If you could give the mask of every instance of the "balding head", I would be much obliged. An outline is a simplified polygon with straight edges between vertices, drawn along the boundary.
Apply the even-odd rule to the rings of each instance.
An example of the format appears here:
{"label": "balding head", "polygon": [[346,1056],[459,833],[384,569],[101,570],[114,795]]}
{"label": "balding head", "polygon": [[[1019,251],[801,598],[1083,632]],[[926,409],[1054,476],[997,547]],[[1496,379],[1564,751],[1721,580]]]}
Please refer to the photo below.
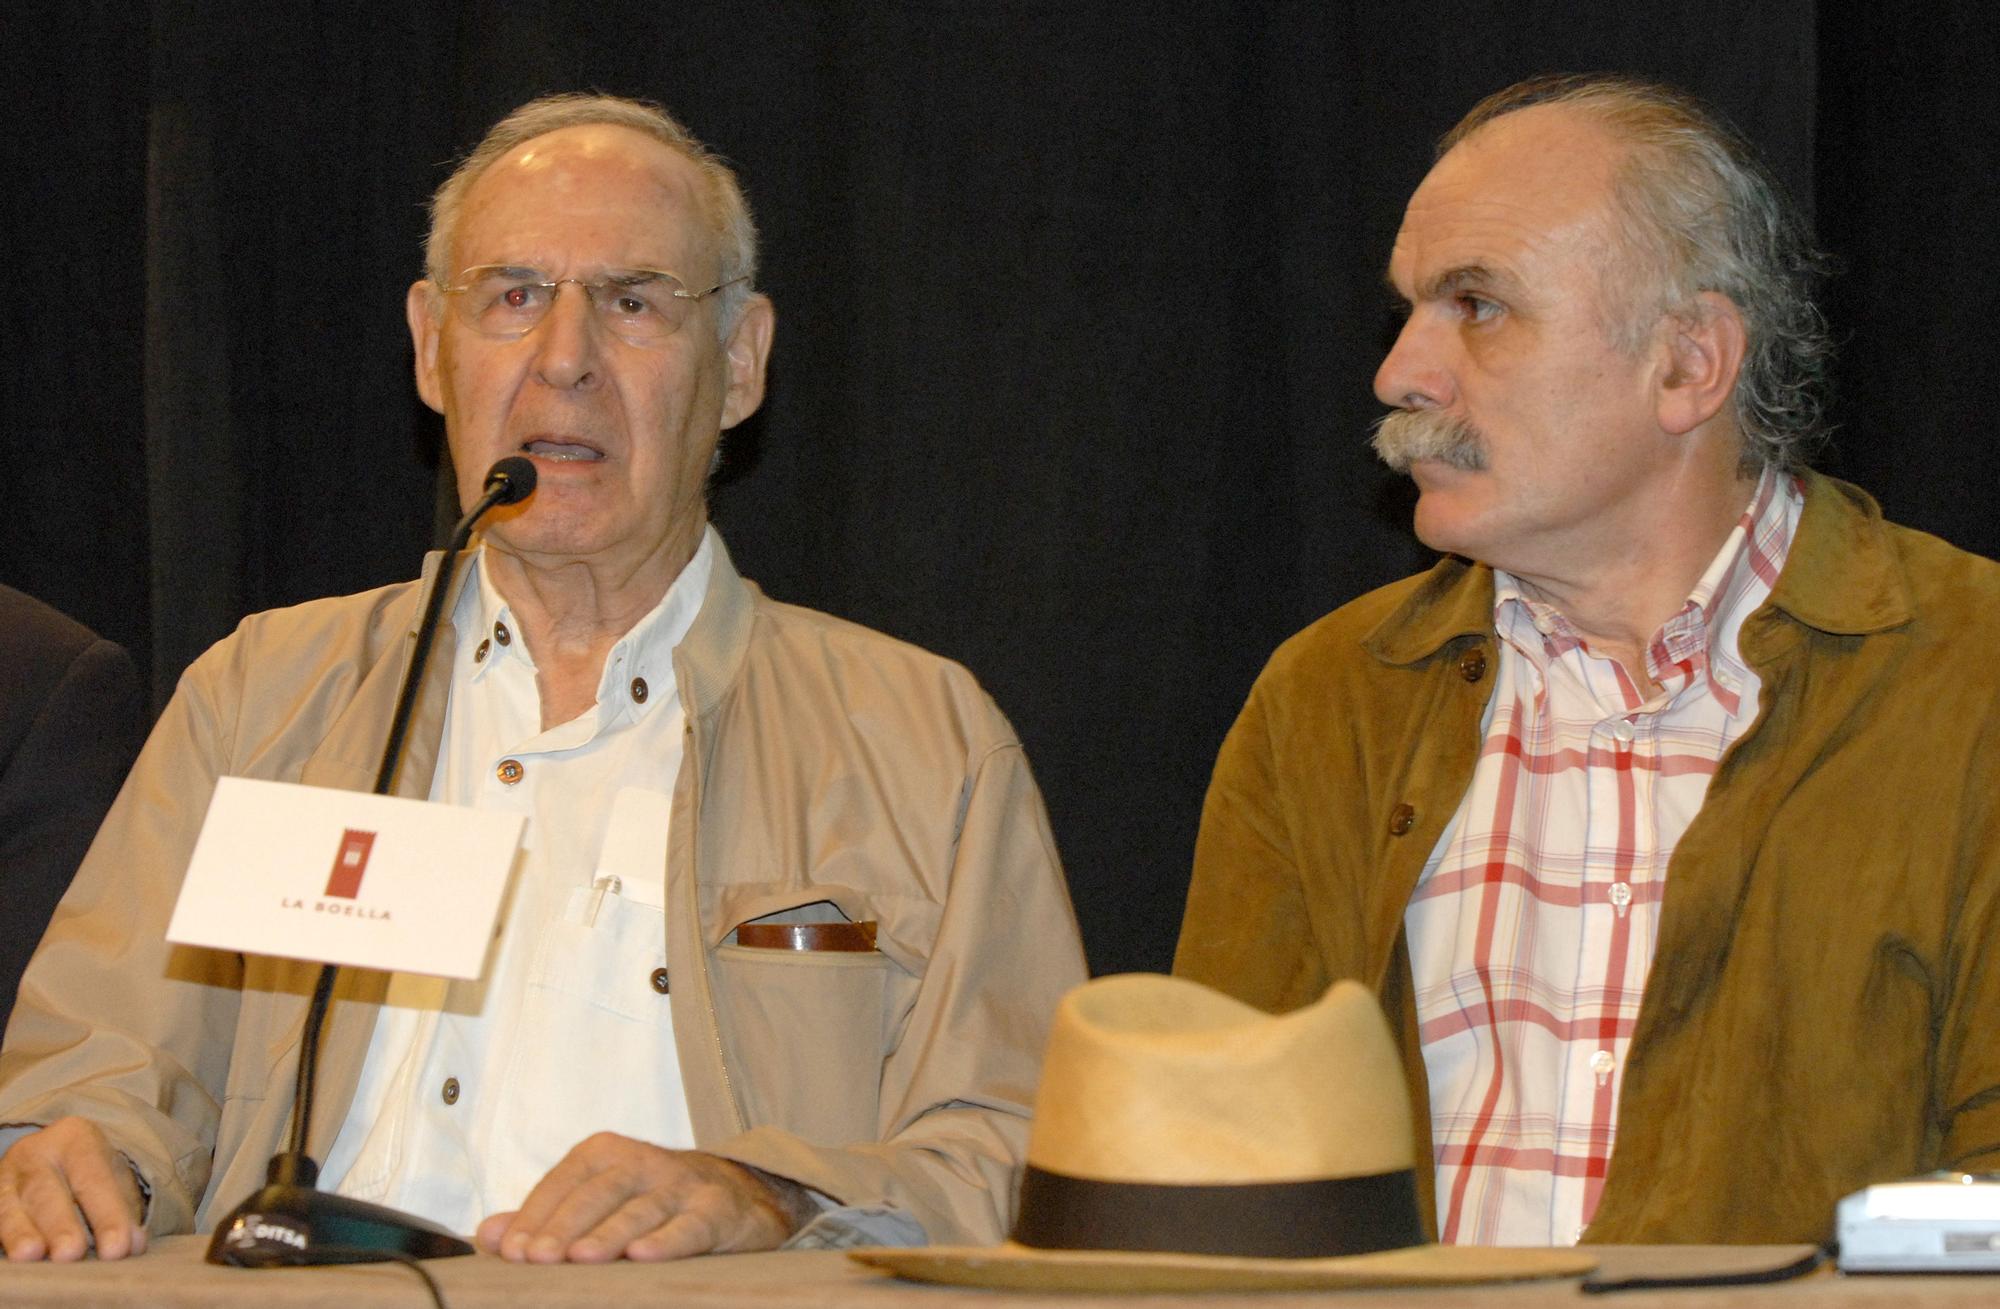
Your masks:
{"label": "balding head", "polygon": [[1559,108],[1597,121],[1624,148],[1613,193],[1618,224],[1620,266],[1608,272],[1623,275],[1626,312],[1614,330],[1634,346],[1663,314],[1686,314],[1703,291],[1725,295],[1743,316],[1747,347],[1733,403],[1746,466],[1801,467],[1823,437],[1831,343],[1812,294],[1824,264],[1797,209],[1742,136],[1696,101],[1670,88],[1633,79],[1597,75],[1532,79],[1482,100],[1439,144],[1440,158],[1509,116],[1526,111]]}
{"label": "balding head", "polygon": [[425,247],[426,275],[437,286],[449,286],[461,263],[453,246],[468,193],[488,170],[533,139],[570,128],[598,125],[624,127],[652,138],[692,163],[703,181],[703,210],[716,242],[720,282],[733,283],[722,290],[717,325],[725,336],[754,290],[757,261],[757,231],[735,172],[684,126],[657,105],[612,96],[577,94],[543,96],[520,107],[495,124],[432,196],[432,220]]}

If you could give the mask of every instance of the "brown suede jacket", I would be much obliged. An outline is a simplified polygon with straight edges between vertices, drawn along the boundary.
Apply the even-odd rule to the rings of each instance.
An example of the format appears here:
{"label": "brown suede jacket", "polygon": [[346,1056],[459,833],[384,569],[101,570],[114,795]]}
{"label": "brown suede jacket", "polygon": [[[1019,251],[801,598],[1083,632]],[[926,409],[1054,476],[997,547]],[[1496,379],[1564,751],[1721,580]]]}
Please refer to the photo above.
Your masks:
{"label": "brown suede jacket", "polygon": [[[1859,1187],[1942,1167],[1993,1168],[2000,1153],[2000,705],[2000,566],[1886,521],[1857,488],[1808,474],[1802,524],[1772,598],[1742,628],[1740,651],[1764,681],[1759,719],[1722,761],[1700,810],[1671,857],[1655,958],[1628,1058],[1610,1170],[1587,1242],[1819,1242],[1831,1233],[1835,1201]],[[1429,1155],[1427,1087],[1417,1037],[1403,916],[1419,874],[1471,780],[1495,656],[1490,569],[1449,558],[1430,571],[1361,597],[1292,638],[1272,657],[1222,748],[1206,800],[1176,970],[1275,1011],[1299,1007],[1345,976],[1373,986],[1400,1030],[1421,1157]],[[1429,1170],[1420,1170],[1426,1223],[1433,1219]]]}

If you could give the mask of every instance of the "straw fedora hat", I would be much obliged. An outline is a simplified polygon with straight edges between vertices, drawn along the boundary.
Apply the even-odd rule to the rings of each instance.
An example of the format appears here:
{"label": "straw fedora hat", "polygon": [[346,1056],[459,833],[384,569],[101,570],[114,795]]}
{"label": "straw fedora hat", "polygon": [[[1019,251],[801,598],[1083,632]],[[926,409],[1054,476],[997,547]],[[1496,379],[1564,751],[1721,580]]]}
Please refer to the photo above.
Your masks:
{"label": "straw fedora hat", "polygon": [[1425,1245],[1417,1210],[1410,1108],[1395,1046],[1376,998],[1358,982],[1338,982],[1312,1007],[1272,1016],[1191,981],[1136,973],[1087,982],[1064,997],[1051,1028],[1012,1238],[997,1247],[870,1248],[849,1253],[860,1262],[920,1281],[1023,1290],[1182,1291],[1423,1285],[1583,1275],[1596,1263],[1578,1250]]}

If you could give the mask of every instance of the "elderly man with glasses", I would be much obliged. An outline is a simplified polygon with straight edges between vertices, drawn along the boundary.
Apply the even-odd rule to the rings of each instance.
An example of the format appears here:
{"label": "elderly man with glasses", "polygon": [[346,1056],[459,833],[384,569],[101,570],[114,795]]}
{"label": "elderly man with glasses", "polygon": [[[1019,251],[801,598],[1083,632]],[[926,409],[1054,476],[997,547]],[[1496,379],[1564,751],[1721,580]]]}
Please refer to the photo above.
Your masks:
{"label": "elderly man with glasses", "polygon": [[[1084,977],[1079,940],[1039,796],[1012,729],[963,668],[835,618],[770,601],[738,574],[706,515],[705,486],[721,434],[759,407],[775,317],[754,287],[754,228],[732,172],[657,108],[604,97],[549,97],[500,122],[436,194],[425,276],[407,298],[420,395],[442,415],[466,504],[497,457],[526,455],[540,474],[534,496],[493,516],[457,581],[402,773],[407,794],[525,815],[526,833],[498,944],[479,983],[349,971],[324,1039],[314,1140],[324,1188],[416,1212],[512,1259],[593,1261],[857,1240],[996,1240],[1005,1226],[1047,1019],[1059,994]],[[206,1227],[256,1187],[284,1129],[309,966],[167,947],[161,935],[216,777],[255,776],[365,789],[387,723],[421,589],[412,583],[255,616],[190,668],[27,976],[0,1068],[0,1240],[13,1260],[133,1254],[154,1234]]]}

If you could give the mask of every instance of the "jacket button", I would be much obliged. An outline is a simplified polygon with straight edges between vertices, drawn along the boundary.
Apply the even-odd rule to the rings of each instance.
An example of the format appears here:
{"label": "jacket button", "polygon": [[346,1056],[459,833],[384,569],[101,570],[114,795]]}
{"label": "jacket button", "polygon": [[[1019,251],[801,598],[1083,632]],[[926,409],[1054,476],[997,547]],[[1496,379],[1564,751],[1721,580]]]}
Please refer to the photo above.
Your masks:
{"label": "jacket button", "polygon": [[1389,821],[1389,832],[1395,836],[1401,836],[1409,832],[1414,825],[1415,813],[1414,807],[1407,803],[1398,803],[1392,809]]}
{"label": "jacket button", "polygon": [[645,703],[649,694],[649,686],[643,677],[635,677],[630,683],[630,692],[634,701],[641,704]]}
{"label": "jacket button", "polygon": [[441,1098],[446,1105],[454,1105],[460,1097],[460,1085],[456,1077],[448,1077],[443,1084],[441,1090]]}
{"label": "jacket button", "polygon": [[519,782],[524,775],[524,768],[518,761],[510,758],[502,761],[496,769],[496,775],[503,784],[511,786]]}
{"label": "jacket button", "polygon": [[496,621],[493,634],[493,638],[500,644],[504,646],[511,644],[511,633],[504,623]]}
{"label": "jacket button", "polygon": [[489,652],[491,644],[490,639],[482,639],[475,651],[474,656],[475,662],[483,662]]}
{"label": "jacket button", "polygon": [[669,971],[665,966],[654,968],[650,975],[650,984],[657,993],[664,995],[670,992],[670,980]]}
{"label": "jacket button", "polygon": [[1458,662],[1458,668],[1462,677],[1469,683],[1476,683],[1482,679],[1487,669],[1487,658],[1484,650],[1478,647],[1473,647],[1462,654]]}

